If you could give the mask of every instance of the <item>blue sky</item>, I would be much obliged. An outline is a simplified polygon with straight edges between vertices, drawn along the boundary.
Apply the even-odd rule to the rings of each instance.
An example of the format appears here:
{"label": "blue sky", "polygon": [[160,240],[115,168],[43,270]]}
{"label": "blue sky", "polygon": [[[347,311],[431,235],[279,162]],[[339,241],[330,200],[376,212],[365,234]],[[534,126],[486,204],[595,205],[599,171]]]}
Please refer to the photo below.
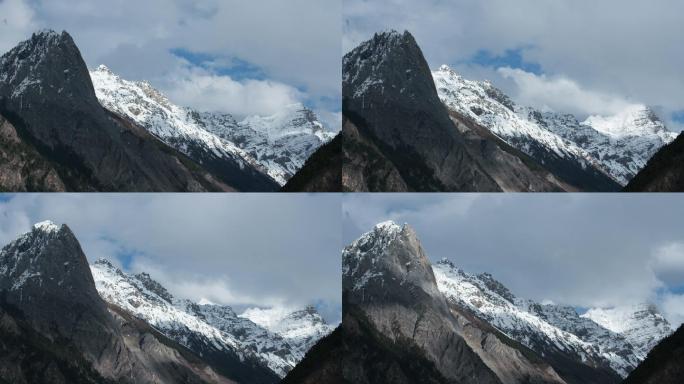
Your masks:
{"label": "blue sky", "polygon": [[299,309],[310,304],[316,305],[330,322],[339,322],[341,315],[341,242],[340,195],[310,194],[124,194],[34,194],[0,195],[0,247],[29,230],[34,223],[46,220],[67,224],[75,232],[90,262],[104,257],[130,272],[147,272],[176,296],[197,300],[204,298],[216,303],[232,305],[238,310],[251,306]]}
{"label": "blue sky", "polygon": [[516,49],[506,49],[503,53],[498,55],[486,50],[480,50],[472,56],[464,60],[461,64],[470,65],[474,65],[496,69],[503,67],[517,68],[538,75],[544,74],[543,73],[540,63],[528,62],[523,58],[523,48],[518,48]]}
{"label": "blue sky", "polygon": [[[392,29],[400,31],[407,30],[413,34],[433,70],[446,63],[469,79],[491,81],[520,104],[572,113],[582,120],[590,115],[611,115],[632,104],[642,104],[652,107],[672,130],[679,131],[684,128],[681,112],[684,108],[684,77],[680,69],[684,66],[684,52],[681,48],[681,16],[684,12],[684,2],[676,0],[656,0],[647,2],[616,0],[562,0],[541,2],[536,0],[452,0],[345,0],[343,11],[343,52],[347,52],[379,31]],[[499,68],[513,68],[521,71],[500,71]],[[589,103],[585,100],[600,100]]]}
{"label": "blue sky", "polygon": [[248,115],[268,115],[281,111],[286,104],[301,103],[313,109],[325,124],[335,130],[341,127],[340,70],[341,0],[293,0],[286,2],[271,0],[248,2],[237,0],[151,0],[143,2],[92,0],[1,0],[0,8],[0,52],[7,51],[37,30],[45,28],[68,31],[74,38],[89,68],[104,64],[124,78],[131,80],[146,80],[166,94],[173,102],[198,109],[231,113],[240,119]]}
{"label": "blue sky", "polygon": [[446,258],[470,273],[489,272],[519,296],[540,301],[547,300],[579,308],[606,307],[631,304],[646,301],[655,302],[674,324],[684,323],[684,226],[681,221],[684,211],[684,195],[552,194],[347,194],[343,200],[343,243],[348,244],[379,222],[393,220],[400,224],[407,223],[415,229],[428,255],[434,261]]}
{"label": "blue sky", "polygon": [[210,54],[193,52],[182,48],[171,49],[171,53],[178,57],[187,60],[194,65],[208,70],[212,70],[219,75],[230,76],[232,79],[239,80],[251,79],[262,80],[266,79],[266,74],[263,69],[256,65],[236,57],[228,58],[222,61],[219,56]]}

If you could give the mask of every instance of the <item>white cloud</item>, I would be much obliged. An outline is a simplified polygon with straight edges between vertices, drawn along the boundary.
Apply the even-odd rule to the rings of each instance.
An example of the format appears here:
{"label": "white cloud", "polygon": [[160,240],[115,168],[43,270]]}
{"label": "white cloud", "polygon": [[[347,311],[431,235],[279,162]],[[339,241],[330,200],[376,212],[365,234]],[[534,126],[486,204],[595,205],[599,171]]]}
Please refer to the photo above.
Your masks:
{"label": "white cloud", "polygon": [[585,89],[573,80],[561,76],[551,77],[544,75],[538,75],[519,69],[504,67],[498,69],[498,73],[505,78],[513,80],[518,88],[516,99],[518,103],[544,110],[550,110],[558,112],[571,113],[579,116],[594,115],[608,116],[618,114],[634,104],[622,97]]}
{"label": "white cloud", "polygon": [[662,301],[660,305],[663,311],[665,316],[675,329],[684,322],[684,295],[667,294]]}
{"label": "white cloud", "polygon": [[25,1],[21,0],[0,0],[0,52],[4,52],[10,49],[32,32],[35,28],[35,24],[33,18],[35,14]]}
{"label": "white cloud", "polygon": [[169,74],[165,83],[167,96],[177,104],[193,107],[203,111],[215,111],[226,112],[241,117],[249,115],[269,115],[282,111],[283,107],[300,101],[303,96],[296,88],[276,81],[247,79],[240,81],[233,80],[230,76],[215,74],[199,68],[187,66]]}
{"label": "white cloud", "polygon": [[320,120],[324,125],[328,129],[337,132],[341,130],[342,122],[342,112],[332,112],[320,109],[314,111]]}
{"label": "white cloud", "polygon": [[675,242],[659,247],[651,258],[650,267],[659,279],[669,286],[684,285],[684,243]]}

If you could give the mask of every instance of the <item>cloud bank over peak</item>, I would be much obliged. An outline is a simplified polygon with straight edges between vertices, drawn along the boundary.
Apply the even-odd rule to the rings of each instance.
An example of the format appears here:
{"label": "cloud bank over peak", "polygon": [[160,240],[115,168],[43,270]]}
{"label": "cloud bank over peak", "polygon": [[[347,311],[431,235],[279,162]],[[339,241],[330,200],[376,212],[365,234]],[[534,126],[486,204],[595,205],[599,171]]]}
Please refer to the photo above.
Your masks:
{"label": "cloud bank over peak", "polygon": [[610,94],[584,88],[574,80],[562,76],[550,77],[544,74],[539,75],[515,68],[501,67],[496,70],[503,78],[512,80],[518,88],[516,99],[519,104],[534,107],[538,109],[574,114],[581,118],[591,115],[609,116],[618,114],[627,109],[636,105],[625,98],[618,95]]}
{"label": "cloud bank over peak", "polygon": [[162,82],[169,98],[179,105],[188,106],[203,111],[229,113],[239,118],[251,115],[271,115],[283,110],[284,106],[300,102],[304,97],[303,93],[291,86],[280,82],[267,79],[250,79],[236,80],[227,75],[221,75],[205,69],[189,66],[184,66],[176,71],[173,76]]}

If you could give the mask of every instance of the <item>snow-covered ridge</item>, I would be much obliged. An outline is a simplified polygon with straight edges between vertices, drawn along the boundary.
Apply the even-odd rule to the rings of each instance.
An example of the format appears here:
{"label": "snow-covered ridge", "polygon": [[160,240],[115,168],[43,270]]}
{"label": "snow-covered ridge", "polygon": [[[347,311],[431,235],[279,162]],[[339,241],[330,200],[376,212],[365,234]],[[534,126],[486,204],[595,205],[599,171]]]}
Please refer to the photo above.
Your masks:
{"label": "snow-covered ridge", "polygon": [[[376,88],[384,89],[383,79],[377,78],[375,69],[381,67],[391,49],[400,44],[409,36],[408,32],[400,33],[395,30],[388,30],[374,35],[372,39],[365,41],[352,51],[346,54],[343,58],[343,67],[352,66],[357,69],[353,77],[351,76],[350,71],[343,71],[343,84],[355,84],[359,76],[363,74],[368,75],[361,84],[354,85],[354,97],[361,97],[368,92],[368,90]],[[363,70],[367,67],[371,69],[367,71]]]}
{"label": "snow-covered ridge", "polygon": [[42,91],[42,81],[33,72],[24,70],[27,67],[32,67],[44,60],[50,48],[58,44],[62,38],[66,36],[66,32],[58,33],[52,30],[45,29],[32,34],[31,38],[21,42],[14,48],[0,57],[0,83],[12,83],[16,78],[26,72],[30,73],[23,78],[21,82],[12,90],[11,97],[16,99],[21,97],[26,90],[36,87]]}
{"label": "snow-covered ridge", "polygon": [[609,330],[613,332],[625,335],[628,341],[638,349],[641,355],[645,357],[652,348],[656,345],[664,338],[670,335],[673,331],[672,327],[662,314],[660,314],[655,306],[647,304],[640,304],[625,307],[607,308],[597,308],[591,309],[581,316],[589,319]]}
{"label": "snow-covered ridge", "polygon": [[[587,315],[581,316],[571,307],[540,303],[516,297],[504,286],[488,274],[474,275],[465,272],[455,266],[449,260],[443,260],[432,267],[439,289],[449,301],[470,310],[509,336],[541,354],[548,348],[555,348],[577,357],[582,361],[605,362],[619,374],[625,376],[643,360],[654,344],[672,331],[664,332],[665,324],[643,321],[636,323],[641,327],[627,327],[623,329],[610,329],[599,322],[592,321]],[[639,312],[628,311],[627,317],[634,316]],[[648,334],[649,338],[636,336],[639,334]]]}
{"label": "snow-covered ridge", "polygon": [[[0,280],[4,278],[10,280],[11,285],[7,287],[10,291],[21,291],[27,282],[35,281],[41,286],[43,282],[43,277],[41,271],[41,251],[46,247],[49,242],[60,236],[60,230],[66,227],[57,225],[49,220],[35,223],[31,228],[31,230],[18,236],[15,240],[4,246],[0,249]],[[69,264],[67,261],[63,266],[67,274]]]}
{"label": "snow-covered ridge", "polygon": [[[347,278],[353,283],[352,290],[362,290],[372,280],[385,278],[380,259],[383,257],[383,252],[391,243],[397,239],[403,228],[392,221],[387,221],[378,224],[370,231],[365,233],[360,237],[344,249],[342,255],[342,266],[343,278]],[[362,271],[364,273],[359,276]]]}
{"label": "snow-covered ridge", "polygon": [[673,133],[667,130],[665,126],[649,108],[643,105],[637,104],[628,107],[624,110],[617,114],[612,116],[590,116],[581,124],[591,127],[597,131],[616,139],[632,136],[638,136],[651,135],[659,137],[663,140],[670,140]]}
{"label": "snow-covered ridge", "polygon": [[249,308],[238,316],[247,319],[272,332],[281,336],[290,342],[295,348],[299,348],[301,355],[305,353],[320,339],[330,333],[333,329],[332,325],[327,324],[313,306],[309,306],[302,310],[291,311],[291,310],[275,308],[266,309],[258,308]]}
{"label": "snow-covered ridge", "polygon": [[[90,266],[99,294],[106,301],[116,305],[147,322],[172,339],[193,350],[197,348],[235,353],[240,359],[255,358],[282,377],[300,361],[308,349],[317,341],[332,330],[321,320],[324,325],[311,330],[305,337],[294,338],[277,332],[278,326],[274,326],[272,330],[263,327],[244,317],[238,316],[230,307],[212,304],[199,304],[183,299],[175,298],[164,288],[147,274],[131,275],[126,274],[106,260],[99,260]],[[306,320],[294,326],[306,327]],[[283,317],[291,320],[291,314],[287,314]]]}
{"label": "snow-covered ridge", "polygon": [[147,82],[135,82],[122,79],[105,66],[101,65],[90,73],[97,97],[102,105],[108,109],[131,119],[165,142],[191,157],[191,146],[199,145],[207,151],[219,157],[227,157],[241,164],[253,166],[264,171],[282,186],[298,170],[302,167],[307,158],[319,147],[331,139],[335,134],[325,129],[313,112],[299,104],[285,106],[282,112],[266,117],[252,116],[239,123],[230,114],[202,112],[173,104],[169,99]]}
{"label": "snow-covered ridge", "polygon": [[663,124],[648,107],[641,105],[634,105],[617,115],[608,117],[593,116],[580,123],[573,115],[539,111],[533,108],[516,105],[508,96],[488,82],[466,80],[446,65],[442,65],[433,75],[440,99],[449,108],[479,123],[510,144],[531,156],[535,145],[541,144],[561,157],[578,161],[583,167],[592,166],[607,173],[620,184],[625,185],[646,163],[659,148],[673,140],[677,135],[667,130]]}
{"label": "snow-covered ridge", "polygon": [[33,225],[33,228],[39,230],[50,233],[59,231],[60,227],[53,222],[49,220],[45,220],[45,221],[40,222]]}
{"label": "snow-covered ridge", "polygon": [[[385,221],[374,226],[372,230],[365,233],[345,248],[342,255],[343,259],[342,270],[343,268],[343,276],[354,276],[363,266],[362,260],[366,259],[371,266],[379,265],[379,260],[382,256],[382,250],[386,249],[398,236],[403,228],[392,221]],[[355,290],[362,289],[368,281],[374,278],[382,278],[383,273],[370,268],[360,278],[356,279],[353,289]]]}

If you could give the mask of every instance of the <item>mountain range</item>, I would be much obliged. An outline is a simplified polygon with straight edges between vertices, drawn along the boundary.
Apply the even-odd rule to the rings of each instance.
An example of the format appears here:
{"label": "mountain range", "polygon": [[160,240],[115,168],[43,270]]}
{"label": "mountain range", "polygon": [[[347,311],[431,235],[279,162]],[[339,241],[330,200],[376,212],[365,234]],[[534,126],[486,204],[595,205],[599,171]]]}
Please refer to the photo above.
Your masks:
{"label": "mountain range", "polygon": [[0,331],[4,336],[0,342],[0,381],[18,383],[276,383],[301,361],[308,349],[333,330],[312,307],[292,312],[253,308],[238,315],[231,307],[203,302],[197,303],[176,297],[145,273],[133,275],[125,273],[104,258],[89,265],[76,237],[66,225],[59,226],[49,222],[35,224],[32,230],[4,247],[0,252]]}
{"label": "mountain range", "polygon": [[649,160],[675,140],[677,134],[669,130],[648,106],[633,104],[615,116],[591,116],[581,122],[573,115],[520,106],[490,82],[467,80],[445,65],[431,72],[416,41],[409,32],[390,31],[376,34],[343,57],[343,132],[344,136],[343,189],[351,191],[618,191],[627,186],[646,167]]}
{"label": "mountain range", "polygon": [[0,189],[14,191],[277,191],[303,166],[308,157],[335,135],[326,129],[312,111],[300,104],[284,106],[281,112],[271,116],[250,116],[239,122],[229,114],[204,112],[176,105],[148,83],[124,80],[104,66],[88,70],[74,41],[67,32],[41,31],[0,57],[0,160]]}
{"label": "mountain range", "polygon": [[580,314],[575,308],[519,298],[487,272],[476,275],[465,272],[446,259],[432,265],[411,226],[385,222],[379,224],[343,250],[343,289],[344,307],[343,328],[360,339],[345,347],[352,351],[344,364],[355,368],[343,371],[347,382],[361,383],[404,382],[453,383],[467,382],[494,383],[619,383],[639,366],[655,346],[672,333],[670,325],[653,305],[644,304],[621,308],[590,309]]}

